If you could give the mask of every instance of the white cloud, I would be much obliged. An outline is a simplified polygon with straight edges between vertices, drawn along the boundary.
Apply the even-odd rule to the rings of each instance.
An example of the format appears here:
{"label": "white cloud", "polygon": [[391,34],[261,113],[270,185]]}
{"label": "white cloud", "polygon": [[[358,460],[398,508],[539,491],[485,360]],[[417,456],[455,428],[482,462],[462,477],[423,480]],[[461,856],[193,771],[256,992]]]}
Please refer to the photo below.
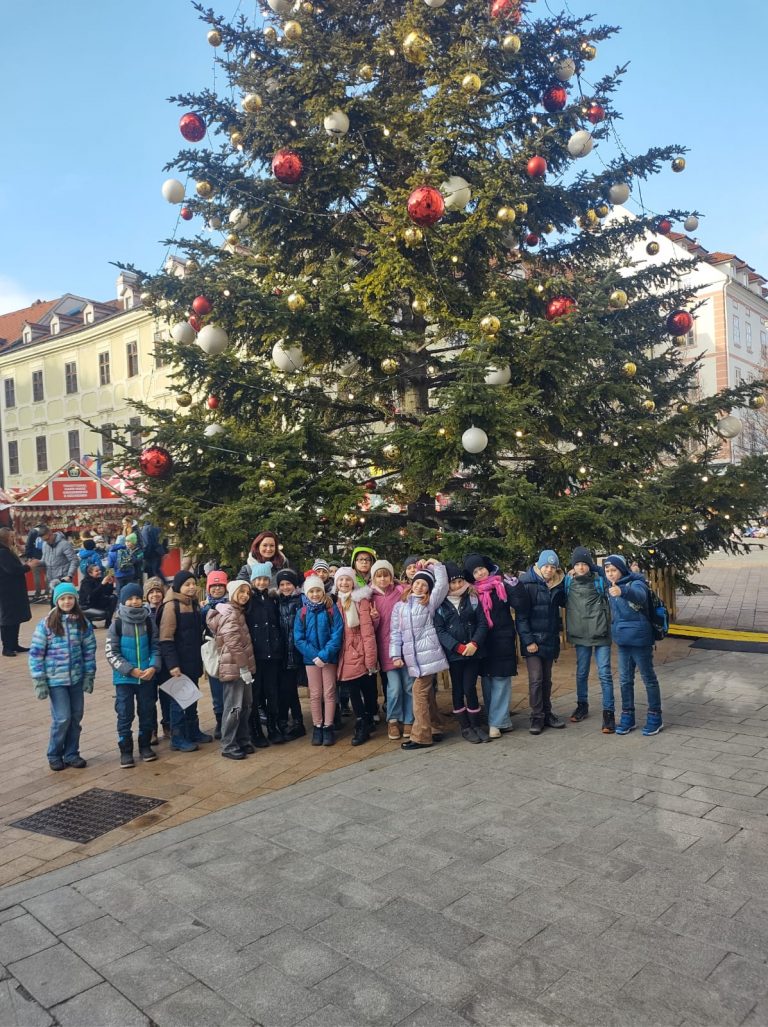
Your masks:
{"label": "white cloud", "polygon": [[22,284],[7,276],[0,275],[0,314],[9,313],[31,305],[38,297],[25,289]]}

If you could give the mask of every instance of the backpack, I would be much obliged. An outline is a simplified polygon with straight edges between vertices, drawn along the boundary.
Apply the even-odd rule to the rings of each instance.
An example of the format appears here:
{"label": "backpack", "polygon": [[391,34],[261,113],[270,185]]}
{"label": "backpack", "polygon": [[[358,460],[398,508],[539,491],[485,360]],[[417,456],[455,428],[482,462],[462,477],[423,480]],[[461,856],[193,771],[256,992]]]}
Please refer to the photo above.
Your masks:
{"label": "backpack", "polygon": [[645,607],[632,603],[628,604],[635,610],[644,614],[649,621],[655,642],[662,640],[669,634],[669,614],[663,600],[646,581],[647,599]]}
{"label": "backpack", "polygon": [[[326,607],[326,612],[329,621],[329,625],[333,626],[333,607]],[[306,613],[307,609],[306,605],[302,604],[301,609],[299,615],[302,621],[306,621]]]}
{"label": "backpack", "polygon": [[118,572],[126,569],[130,567],[133,568],[133,557],[126,547],[117,550],[116,563],[116,569]]}

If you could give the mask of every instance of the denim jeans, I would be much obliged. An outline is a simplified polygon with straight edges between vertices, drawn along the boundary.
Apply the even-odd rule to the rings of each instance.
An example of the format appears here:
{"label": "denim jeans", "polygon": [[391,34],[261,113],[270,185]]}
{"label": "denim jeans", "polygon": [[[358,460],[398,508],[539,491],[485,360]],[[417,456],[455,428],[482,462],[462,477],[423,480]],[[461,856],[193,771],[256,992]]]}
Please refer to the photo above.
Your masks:
{"label": "denim jeans", "polygon": [[148,744],[155,726],[155,710],[157,698],[157,687],[154,682],[144,682],[136,680],[135,683],[115,684],[115,708],[117,715],[117,730],[119,744],[131,739],[132,727],[136,711],[138,713],[139,729],[139,739]]}
{"label": "denim jeans", "polygon": [[635,710],[634,693],[635,667],[639,670],[646,689],[648,708],[655,711],[661,711],[661,699],[660,688],[653,664],[653,649],[652,645],[638,646],[630,646],[618,645],[620,686],[622,706],[623,710]]}
{"label": "denim jeans", "polygon": [[482,676],[482,690],[485,709],[490,727],[503,728],[510,728],[512,725],[509,713],[511,697],[511,677]]}
{"label": "denim jeans", "polygon": [[81,683],[77,685],[51,687],[49,691],[49,697],[52,720],[47,754],[49,761],[60,757],[66,762],[70,762],[79,756],[79,743],[84,706],[84,693]]}
{"label": "denim jeans", "polygon": [[212,701],[213,710],[217,723],[221,724],[222,720],[224,698],[223,685],[219,679],[209,674],[208,677]]}
{"label": "denim jeans", "polygon": [[221,751],[232,754],[239,753],[244,747],[250,743],[251,735],[249,726],[252,701],[252,686],[239,678],[233,681],[221,681],[223,709]]}
{"label": "denim jeans", "polygon": [[387,720],[395,720],[408,725],[413,723],[412,679],[409,675],[406,666],[386,671],[387,681],[386,697],[387,701]]}
{"label": "denim jeans", "polygon": [[593,648],[602,692],[602,709],[606,710],[615,711],[614,688],[611,667],[611,645],[591,646],[578,644],[575,646],[577,663],[576,673],[577,699],[578,703],[588,703],[588,684]]}

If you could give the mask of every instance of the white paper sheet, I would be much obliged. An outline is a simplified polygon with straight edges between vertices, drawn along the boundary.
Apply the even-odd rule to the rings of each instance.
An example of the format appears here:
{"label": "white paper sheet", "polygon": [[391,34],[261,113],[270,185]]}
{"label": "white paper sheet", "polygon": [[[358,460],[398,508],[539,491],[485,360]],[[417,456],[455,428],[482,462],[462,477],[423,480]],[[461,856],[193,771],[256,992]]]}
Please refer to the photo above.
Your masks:
{"label": "white paper sheet", "polygon": [[186,709],[201,698],[203,694],[189,677],[183,674],[178,677],[171,677],[159,687],[172,697],[182,709]]}

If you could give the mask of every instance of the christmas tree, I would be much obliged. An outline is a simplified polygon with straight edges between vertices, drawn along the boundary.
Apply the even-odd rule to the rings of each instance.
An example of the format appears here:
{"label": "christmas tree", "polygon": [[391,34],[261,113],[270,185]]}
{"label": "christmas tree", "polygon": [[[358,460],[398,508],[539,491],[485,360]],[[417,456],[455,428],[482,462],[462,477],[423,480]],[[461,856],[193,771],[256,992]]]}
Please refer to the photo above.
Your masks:
{"label": "christmas tree", "polygon": [[629,251],[696,214],[680,210],[623,217],[621,205],[653,174],[684,169],[683,146],[668,145],[630,156],[619,142],[614,99],[624,68],[596,79],[598,47],[617,30],[516,0],[325,0],[321,3],[269,0],[263,19],[228,22],[196,3],[213,51],[220,90],[171,98],[182,108],[181,134],[192,143],[167,166],[187,182],[167,181],[163,193],[201,226],[195,238],[173,243],[179,258],[159,276],[147,276],[145,301],[171,326],[163,354],[174,362],[178,410],[141,412],[174,463],[143,457],[150,508],[187,543],[238,564],[244,544],[260,528],[276,529],[294,559],[344,551],[364,540],[392,558],[413,550],[455,557],[478,548],[517,568],[544,546],[567,555],[574,544],[633,553],[651,566],[671,565],[683,574],[764,506],[767,458],[751,455],[738,466],[717,465],[724,438],[740,429],[730,411],[762,403],[763,382],[747,383],[705,400],[690,398],[698,364],[684,361],[676,340],[691,329],[696,308],[684,276],[692,263],[629,262]]}

